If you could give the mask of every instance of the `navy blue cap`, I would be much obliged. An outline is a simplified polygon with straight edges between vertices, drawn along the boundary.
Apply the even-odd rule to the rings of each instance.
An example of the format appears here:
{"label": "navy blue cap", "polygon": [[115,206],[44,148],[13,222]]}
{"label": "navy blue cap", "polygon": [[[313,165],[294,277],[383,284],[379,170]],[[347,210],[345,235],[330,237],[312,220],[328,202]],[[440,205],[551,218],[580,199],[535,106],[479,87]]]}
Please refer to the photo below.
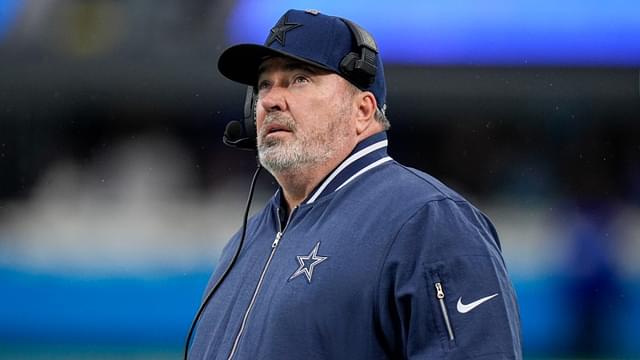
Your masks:
{"label": "navy blue cap", "polygon": [[258,68],[265,59],[276,56],[286,56],[338,74],[362,90],[373,92],[380,109],[384,110],[386,102],[386,88],[383,65],[374,40],[370,34],[354,23],[346,19],[322,14],[315,10],[288,10],[271,29],[264,45],[252,44],[242,44],[231,46],[222,53],[218,62],[219,71],[229,79],[248,85],[255,86],[257,82]]}

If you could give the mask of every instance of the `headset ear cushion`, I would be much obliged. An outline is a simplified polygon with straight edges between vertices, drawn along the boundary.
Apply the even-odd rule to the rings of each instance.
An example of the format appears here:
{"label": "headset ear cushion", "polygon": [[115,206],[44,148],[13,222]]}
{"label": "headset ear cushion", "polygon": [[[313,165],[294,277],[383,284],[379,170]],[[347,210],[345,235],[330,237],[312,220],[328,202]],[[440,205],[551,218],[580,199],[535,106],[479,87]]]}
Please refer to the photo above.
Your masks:
{"label": "headset ear cushion", "polygon": [[340,68],[343,73],[349,77],[353,77],[355,68],[356,61],[360,58],[358,54],[354,52],[350,52],[343,58],[340,64]]}
{"label": "headset ear cushion", "polygon": [[253,139],[256,139],[257,135],[256,120],[256,116],[257,94],[252,91],[251,100],[250,98],[251,105],[250,110],[248,114],[246,114],[245,121],[245,127],[247,132],[247,136]]}
{"label": "headset ear cushion", "polygon": [[245,96],[244,113],[244,117],[243,122],[245,135],[253,148],[255,148],[257,139],[256,118],[256,110],[257,96],[253,86],[248,86],[246,92]]}

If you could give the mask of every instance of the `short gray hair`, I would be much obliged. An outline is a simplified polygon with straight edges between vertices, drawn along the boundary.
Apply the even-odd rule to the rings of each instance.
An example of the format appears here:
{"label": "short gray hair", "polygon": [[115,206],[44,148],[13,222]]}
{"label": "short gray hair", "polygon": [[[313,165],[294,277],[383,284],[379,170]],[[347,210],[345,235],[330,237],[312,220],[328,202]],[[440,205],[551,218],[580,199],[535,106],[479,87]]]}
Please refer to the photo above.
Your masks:
{"label": "short gray hair", "polygon": [[390,122],[386,116],[386,104],[382,105],[382,110],[378,107],[376,110],[374,117],[376,121],[382,125],[384,130],[388,130],[391,126]]}

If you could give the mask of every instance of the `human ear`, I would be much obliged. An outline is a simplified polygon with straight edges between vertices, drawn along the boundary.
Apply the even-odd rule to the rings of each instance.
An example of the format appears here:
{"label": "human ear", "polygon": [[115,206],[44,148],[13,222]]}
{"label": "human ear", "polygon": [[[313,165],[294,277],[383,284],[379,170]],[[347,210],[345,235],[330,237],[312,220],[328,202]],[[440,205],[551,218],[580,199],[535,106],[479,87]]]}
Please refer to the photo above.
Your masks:
{"label": "human ear", "polygon": [[370,126],[374,122],[374,118],[376,110],[377,104],[375,97],[371,92],[365,91],[357,94],[354,100],[356,103],[357,108],[356,117],[356,130],[358,135],[364,133]]}

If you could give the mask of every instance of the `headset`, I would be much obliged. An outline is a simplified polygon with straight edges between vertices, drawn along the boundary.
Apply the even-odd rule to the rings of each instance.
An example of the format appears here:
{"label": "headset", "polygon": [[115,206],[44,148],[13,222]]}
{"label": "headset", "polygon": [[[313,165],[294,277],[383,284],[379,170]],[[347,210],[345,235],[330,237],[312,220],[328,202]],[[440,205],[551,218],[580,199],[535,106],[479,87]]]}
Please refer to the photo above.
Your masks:
{"label": "headset", "polygon": [[[359,52],[350,52],[340,61],[340,73],[361,89],[366,89],[374,82],[377,71],[377,61],[378,49],[372,36],[358,25],[346,19],[340,18],[350,30],[356,41]],[[257,95],[254,86],[248,86],[246,90],[244,108],[244,115],[242,121],[234,120],[227,123],[223,136],[223,143],[231,148],[252,151],[257,151],[256,112]],[[257,178],[262,168],[259,162],[252,179],[244,214],[240,241],[230,262],[216,282],[203,299],[190,327],[185,341],[184,354],[184,360],[187,360],[192,337],[198,321],[211,298],[233,266],[242,248],[246,235],[248,216]]]}
{"label": "headset", "polygon": [[379,52],[376,44],[371,34],[356,24],[346,19],[340,18],[350,30],[356,41],[356,45],[360,51],[359,53],[353,52],[348,53],[341,61],[340,66],[341,73],[356,84],[362,90],[368,88],[375,80],[377,69],[377,57]]}
{"label": "headset", "polygon": [[[378,48],[371,34],[356,24],[346,19],[340,18],[350,30],[356,42],[359,52],[350,52],[344,56],[340,63],[340,73],[362,90],[367,88],[374,82],[377,71],[377,64]],[[257,134],[255,122],[255,112],[257,99],[256,92],[253,86],[248,86],[246,91],[244,107],[244,116],[242,121],[235,120],[228,123],[223,136],[223,143],[228,146],[236,149],[254,151],[256,150],[256,138]]]}
{"label": "headset", "polygon": [[248,86],[246,90],[243,121],[234,120],[229,122],[226,126],[223,137],[223,143],[229,147],[242,150],[255,151],[257,144],[257,132],[255,122],[255,110],[257,98],[256,93],[253,86]]}

